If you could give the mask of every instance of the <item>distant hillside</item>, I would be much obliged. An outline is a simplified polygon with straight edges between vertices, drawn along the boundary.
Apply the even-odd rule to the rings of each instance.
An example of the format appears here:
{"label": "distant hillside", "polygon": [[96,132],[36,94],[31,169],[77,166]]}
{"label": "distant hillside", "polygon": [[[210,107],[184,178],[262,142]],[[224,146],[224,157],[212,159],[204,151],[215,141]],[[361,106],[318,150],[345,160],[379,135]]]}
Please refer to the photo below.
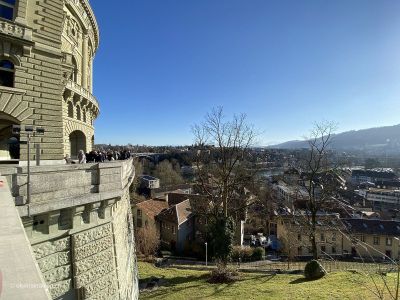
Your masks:
{"label": "distant hillside", "polygon": [[[372,152],[379,152],[383,151],[390,152],[400,152],[400,124],[398,125],[372,128],[368,129],[349,131],[334,135],[332,139],[332,149],[339,150],[358,150]],[[308,148],[308,142],[305,140],[302,141],[298,140],[290,141],[276,145],[271,146],[270,148],[291,149]]]}

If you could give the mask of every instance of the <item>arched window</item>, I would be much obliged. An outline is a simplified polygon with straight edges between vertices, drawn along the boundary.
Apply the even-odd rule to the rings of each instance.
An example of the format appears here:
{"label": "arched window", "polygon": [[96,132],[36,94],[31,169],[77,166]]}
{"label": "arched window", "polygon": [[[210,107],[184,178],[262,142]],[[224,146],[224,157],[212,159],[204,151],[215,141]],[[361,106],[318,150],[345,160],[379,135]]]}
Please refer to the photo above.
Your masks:
{"label": "arched window", "polygon": [[68,117],[73,118],[73,104],[70,102],[68,102]]}
{"label": "arched window", "polygon": [[72,57],[72,61],[73,69],[71,76],[71,80],[75,82],[76,83],[77,83],[78,77],[78,67],[75,57]]}
{"label": "arched window", "polygon": [[[0,63],[0,86],[14,87],[14,73],[15,71],[14,64],[8,60],[1,60]],[[0,12],[1,10],[1,5],[0,7]],[[1,2],[1,0],[0,0],[0,4]]]}
{"label": "arched window", "polygon": [[8,19],[9,20],[13,20],[14,18],[14,14],[15,4],[16,0],[0,0],[0,18]]}
{"label": "arched window", "polygon": [[79,106],[77,106],[77,119],[80,120],[81,120],[81,110]]}

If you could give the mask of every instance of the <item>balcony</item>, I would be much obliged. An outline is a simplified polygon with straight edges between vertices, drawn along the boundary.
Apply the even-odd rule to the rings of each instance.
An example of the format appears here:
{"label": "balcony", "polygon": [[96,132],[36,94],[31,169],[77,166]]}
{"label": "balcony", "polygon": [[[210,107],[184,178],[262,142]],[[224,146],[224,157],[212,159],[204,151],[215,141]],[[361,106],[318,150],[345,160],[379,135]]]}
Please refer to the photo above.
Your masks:
{"label": "balcony", "polygon": [[66,84],[66,89],[70,91],[72,95],[72,96],[77,95],[83,98],[83,102],[88,102],[85,104],[88,108],[92,108],[94,110],[95,116],[96,117],[98,116],[99,112],[99,105],[97,99],[90,92],[71,80],[68,80]]}
{"label": "balcony", "polygon": [[28,28],[22,26],[11,21],[4,20],[0,20],[0,33],[20,39],[28,41],[32,41],[32,30]]}

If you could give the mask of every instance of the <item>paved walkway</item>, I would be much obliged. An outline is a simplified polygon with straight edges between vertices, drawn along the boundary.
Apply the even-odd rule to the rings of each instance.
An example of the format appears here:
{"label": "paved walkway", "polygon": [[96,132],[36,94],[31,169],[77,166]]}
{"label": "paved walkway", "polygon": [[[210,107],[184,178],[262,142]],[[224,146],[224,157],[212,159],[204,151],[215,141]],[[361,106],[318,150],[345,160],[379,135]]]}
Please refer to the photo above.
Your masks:
{"label": "paved walkway", "polygon": [[43,279],[35,260],[27,237],[20,218],[16,208],[5,178],[0,176],[0,215],[1,219],[0,226],[0,299],[24,300],[39,299],[37,300],[51,299],[45,287]]}

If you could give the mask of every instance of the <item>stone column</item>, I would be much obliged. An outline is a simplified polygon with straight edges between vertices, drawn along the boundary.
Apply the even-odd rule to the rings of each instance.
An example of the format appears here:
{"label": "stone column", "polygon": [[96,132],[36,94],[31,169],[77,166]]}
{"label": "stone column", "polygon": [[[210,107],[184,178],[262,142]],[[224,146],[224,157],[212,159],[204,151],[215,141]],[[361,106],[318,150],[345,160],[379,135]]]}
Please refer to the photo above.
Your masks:
{"label": "stone column", "polygon": [[82,58],[82,78],[81,85],[84,89],[88,89],[88,37],[87,33],[84,33],[83,35]]}
{"label": "stone column", "polygon": [[26,20],[27,6],[27,0],[18,0],[20,1],[16,1],[16,3],[15,22],[20,24],[25,25],[27,24]]}

